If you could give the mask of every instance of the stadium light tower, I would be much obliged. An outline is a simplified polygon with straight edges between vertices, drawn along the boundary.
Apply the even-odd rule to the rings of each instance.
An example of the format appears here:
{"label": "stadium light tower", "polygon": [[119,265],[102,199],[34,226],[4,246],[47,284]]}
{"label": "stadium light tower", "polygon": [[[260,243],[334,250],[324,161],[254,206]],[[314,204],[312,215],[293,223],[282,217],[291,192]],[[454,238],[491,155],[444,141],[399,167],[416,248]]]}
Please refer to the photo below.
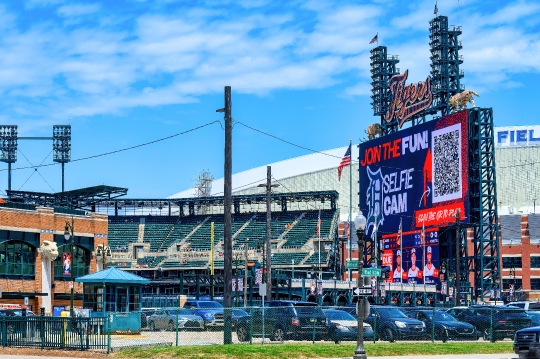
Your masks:
{"label": "stadium light tower", "polygon": [[64,171],[65,163],[69,162],[71,158],[71,125],[54,125],[53,128],[53,161],[61,164],[62,174],[62,192],[66,191],[65,190],[64,183]]}
{"label": "stadium light tower", "polygon": [[8,163],[8,190],[11,190],[11,165],[17,161],[17,140],[18,134],[16,125],[2,125],[0,128],[0,146],[1,154],[0,161]]}

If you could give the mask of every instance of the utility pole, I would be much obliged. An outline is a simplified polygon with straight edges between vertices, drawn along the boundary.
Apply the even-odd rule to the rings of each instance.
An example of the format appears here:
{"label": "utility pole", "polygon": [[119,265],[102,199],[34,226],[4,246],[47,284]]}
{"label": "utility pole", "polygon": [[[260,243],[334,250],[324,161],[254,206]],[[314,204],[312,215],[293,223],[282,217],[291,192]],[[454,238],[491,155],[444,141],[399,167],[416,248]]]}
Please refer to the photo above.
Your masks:
{"label": "utility pole", "polygon": [[456,301],[455,305],[459,307],[461,303],[460,300],[460,242],[461,238],[460,231],[460,213],[459,209],[457,209],[456,214],[456,254],[455,252],[456,258],[456,278],[455,282],[456,288]]}
{"label": "utility pole", "polygon": [[244,285],[243,289],[244,293],[244,307],[248,306],[247,305],[247,303],[248,279],[247,281],[248,275],[248,251],[249,247],[248,243],[250,238],[246,238],[245,247],[244,260],[245,258],[244,277]]}
{"label": "utility pole", "polygon": [[266,287],[267,293],[266,291],[267,301],[271,300],[272,291],[271,274],[271,256],[272,258],[271,249],[271,191],[273,187],[278,187],[278,184],[271,184],[271,166],[267,166],[267,184],[259,184],[258,187],[262,187],[266,188],[266,244],[265,242],[266,249],[265,253],[266,257],[266,266],[263,265],[263,268],[266,269],[266,277],[267,275]]}
{"label": "utility pole", "polygon": [[225,132],[225,147],[224,180],[224,309],[224,344],[232,344],[232,290],[231,286],[232,282],[232,225],[231,209],[232,203],[232,116],[231,87],[225,85],[224,98],[225,107],[215,112],[224,112]]}
{"label": "utility pole", "polygon": [[267,291],[266,293],[268,302],[272,299],[272,287],[271,264],[271,187],[271,166],[267,166],[267,173],[266,196],[266,232],[267,236],[266,249],[266,260],[267,284]]}

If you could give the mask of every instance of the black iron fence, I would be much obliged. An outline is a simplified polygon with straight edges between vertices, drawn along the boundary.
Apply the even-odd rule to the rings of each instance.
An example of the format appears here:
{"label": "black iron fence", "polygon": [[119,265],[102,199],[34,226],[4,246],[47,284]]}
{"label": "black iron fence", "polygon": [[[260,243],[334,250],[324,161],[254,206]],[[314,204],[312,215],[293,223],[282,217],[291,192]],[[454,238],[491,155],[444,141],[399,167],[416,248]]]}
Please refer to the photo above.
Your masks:
{"label": "black iron fence", "polygon": [[86,350],[101,350],[110,351],[110,341],[109,318],[79,318],[36,316],[16,317],[0,316],[0,347],[26,347],[42,349],[63,349]]}

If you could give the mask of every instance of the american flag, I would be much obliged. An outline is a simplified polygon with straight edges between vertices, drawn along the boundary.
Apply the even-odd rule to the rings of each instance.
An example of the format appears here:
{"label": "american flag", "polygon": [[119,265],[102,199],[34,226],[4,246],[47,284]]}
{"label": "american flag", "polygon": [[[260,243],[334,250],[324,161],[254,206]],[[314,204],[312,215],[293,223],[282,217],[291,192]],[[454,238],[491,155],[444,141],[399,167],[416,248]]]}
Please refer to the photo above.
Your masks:
{"label": "american flag", "polygon": [[350,144],[347,150],[338,167],[338,181],[340,181],[343,168],[349,166],[350,166],[351,160],[351,146]]}
{"label": "american flag", "polygon": [[434,13],[436,16],[438,12],[437,1],[434,8]]}
{"label": "american flag", "polygon": [[320,215],[320,211],[319,209],[318,218],[316,229],[316,236],[319,237],[320,237],[321,221]]}
{"label": "american flag", "polygon": [[376,34],[372,40],[371,40],[369,44],[375,43],[375,41],[378,45],[378,34]]}

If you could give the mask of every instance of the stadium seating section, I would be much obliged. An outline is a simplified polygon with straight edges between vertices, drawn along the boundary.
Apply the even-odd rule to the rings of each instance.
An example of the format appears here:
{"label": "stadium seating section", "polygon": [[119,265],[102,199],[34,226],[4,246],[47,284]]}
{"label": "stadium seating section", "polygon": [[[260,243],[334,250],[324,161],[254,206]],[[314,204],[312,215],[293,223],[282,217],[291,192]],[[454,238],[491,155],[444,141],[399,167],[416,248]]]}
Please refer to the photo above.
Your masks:
{"label": "stadium seating section", "polygon": [[[210,225],[214,221],[214,244],[217,250],[223,251],[224,224],[222,215],[198,215],[189,217],[167,216],[109,216],[109,245],[114,252],[127,252],[131,243],[137,243],[139,236],[139,230],[143,230],[142,239],[145,244],[145,257],[136,259],[136,268],[194,268],[209,267],[209,262],[205,258],[189,257],[169,258],[178,253],[176,243],[183,252],[205,252],[201,257],[206,257],[211,246],[210,239]],[[272,212],[271,233],[273,241],[279,240],[276,248],[274,241],[272,262],[273,266],[290,266],[293,260],[296,265],[304,264],[306,265],[317,264],[319,260],[317,249],[306,245],[312,239],[316,244],[319,210]],[[233,250],[243,250],[247,242],[250,250],[261,248],[266,237],[266,213],[254,213],[234,214],[232,220]],[[331,233],[332,228],[336,232],[336,226],[332,227],[332,221],[336,216],[336,210],[320,210],[320,238],[333,238],[337,233]],[[321,263],[326,263],[329,255],[325,252],[321,252]],[[223,267],[223,260],[215,261],[215,267]],[[127,263],[127,268],[132,263]]]}

